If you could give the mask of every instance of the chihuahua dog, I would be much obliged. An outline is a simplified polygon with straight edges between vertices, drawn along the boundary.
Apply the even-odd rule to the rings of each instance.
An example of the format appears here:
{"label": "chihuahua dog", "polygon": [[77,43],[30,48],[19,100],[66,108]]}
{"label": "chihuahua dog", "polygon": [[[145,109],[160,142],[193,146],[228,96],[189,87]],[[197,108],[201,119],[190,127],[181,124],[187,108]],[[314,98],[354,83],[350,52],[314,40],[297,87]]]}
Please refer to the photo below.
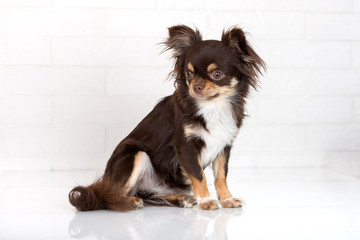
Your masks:
{"label": "chihuahua dog", "polygon": [[[250,46],[243,31],[239,28],[233,27],[223,32],[221,40],[203,40],[200,32],[183,25],[169,27],[169,36],[164,43],[166,50],[171,50],[175,61],[174,68],[171,74],[175,81],[175,90],[173,94],[162,99],[154,108],[116,148],[108,161],[104,175],[94,183],[86,187],[80,186],[73,188],[69,195],[70,203],[80,211],[107,209],[122,211],[143,208],[144,204],[184,207],[193,207],[197,205],[199,209],[208,210],[218,209],[220,205],[225,208],[240,208],[245,203],[239,198],[233,197],[228,188],[226,180],[231,147],[243,122],[246,98],[251,87],[256,89],[259,74],[265,69],[265,64]],[[204,171],[210,164],[213,170],[218,200],[211,199]]]}

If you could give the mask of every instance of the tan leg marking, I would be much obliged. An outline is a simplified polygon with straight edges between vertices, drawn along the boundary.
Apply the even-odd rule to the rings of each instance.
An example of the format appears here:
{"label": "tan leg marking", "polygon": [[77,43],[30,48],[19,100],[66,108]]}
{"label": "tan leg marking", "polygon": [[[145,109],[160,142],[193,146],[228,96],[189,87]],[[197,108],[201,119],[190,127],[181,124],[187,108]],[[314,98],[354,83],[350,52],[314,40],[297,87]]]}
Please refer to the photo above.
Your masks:
{"label": "tan leg marking", "polygon": [[135,158],[134,163],[133,169],[130,177],[126,183],[124,187],[125,191],[126,194],[130,193],[133,187],[135,187],[138,182],[143,176],[147,168],[149,168],[150,160],[148,156],[145,152],[140,151],[133,157]]}
{"label": "tan leg marking", "polygon": [[207,185],[205,174],[202,171],[202,177],[203,175],[202,181],[201,181],[194,177],[190,175],[189,176],[190,179],[192,183],[192,188],[195,198],[197,198],[197,202],[199,207],[199,209],[206,210],[214,210],[219,208],[219,204],[218,201],[210,199],[210,194],[208,190]]}
{"label": "tan leg marking", "polygon": [[224,167],[225,165],[225,157],[222,153],[213,163],[213,169],[215,180],[215,186],[217,193],[218,198],[219,200],[223,200],[227,198],[231,198],[232,196],[227,186],[226,178],[225,173]]}
{"label": "tan leg marking", "polygon": [[192,184],[192,189],[195,197],[198,198],[209,198],[210,196],[210,194],[208,190],[207,185],[206,179],[204,174],[203,172],[203,177],[202,181],[200,181],[196,178],[190,175],[189,176],[190,179]]}
{"label": "tan leg marking", "polygon": [[221,205],[225,208],[236,208],[240,207],[244,205],[244,203],[241,199],[237,198],[233,198],[229,190],[227,185],[224,166],[225,166],[225,162],[226,160],[224,154],[221,154],[213,163],[213,169],[215,180],[215,186],[217,193],[218,198],[220,201]]}

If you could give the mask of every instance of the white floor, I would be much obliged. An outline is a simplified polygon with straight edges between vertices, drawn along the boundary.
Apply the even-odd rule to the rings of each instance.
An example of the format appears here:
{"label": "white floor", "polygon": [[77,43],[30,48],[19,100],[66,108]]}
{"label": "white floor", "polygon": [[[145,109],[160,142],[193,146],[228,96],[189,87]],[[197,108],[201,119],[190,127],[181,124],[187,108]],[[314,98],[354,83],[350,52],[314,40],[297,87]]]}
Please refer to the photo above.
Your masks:
{"label": "white floor", "polygon": [[[262,169],[250,168],[231,168],[228,181],[234,196],[243,198],[247,204],[243,210],[237,209],[222,209],[214,211],[201,211],[196,208],[192,209],[186,209],[163,207],[148,207],[144,209],[125,213],[120,213],[109,211],[101,211],[80,213],[75,211],[68,202],[67,197],[68,192],[76,183],[85,184],[90,183],[95,177],[102,174],[90,171],[76,172],[0,172],[0,239],[139,239],[242,239],[332,239],[341,240],[360,239],[360,179],[349,177],[332,171],[315,168],[266,168]],[[213,185],[210,189],[214,195]]]}

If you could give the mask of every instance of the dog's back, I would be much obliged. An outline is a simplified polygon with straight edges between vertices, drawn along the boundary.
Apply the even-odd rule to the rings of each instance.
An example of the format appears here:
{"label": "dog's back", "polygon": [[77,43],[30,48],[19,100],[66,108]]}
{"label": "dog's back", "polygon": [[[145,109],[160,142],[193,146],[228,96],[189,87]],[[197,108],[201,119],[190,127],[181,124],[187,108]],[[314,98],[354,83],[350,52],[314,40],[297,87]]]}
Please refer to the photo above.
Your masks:
{"label": "dog's back", "polygon": [[169,37],[165,43],[168,49],[173,51],[175,60],[173,75],[175,79],[176,87],[174,94],[163,99],[155,107],[116,148],[107,165],[104,176],[97,182],[87,187],[78,186],[71,191],[69,197],[72,204],[80,211],[103,209],[112,209],[120,211],[135,209],[143,207],[143,202],[155,205],[171,205],[181,207],[193,207],[197,203],[200,209],[219,209],[219,202],[210,198],[205,175],[203,171],[207,166],[212,165],[215,178],[215,185],[220,203],[223,207],[240,207],[244,204],[241,199],[233,198],[227,186],[226,179],[231,147],[244,118],[245,99],[248,94],[250,87],[256,87],[258,74],[265,64],[249,45],[242,30],[238,28],[233,28],[223,34],[221,41],[209,40],[204,42],[199,32],[185,26],[181,25],[169,28]]}

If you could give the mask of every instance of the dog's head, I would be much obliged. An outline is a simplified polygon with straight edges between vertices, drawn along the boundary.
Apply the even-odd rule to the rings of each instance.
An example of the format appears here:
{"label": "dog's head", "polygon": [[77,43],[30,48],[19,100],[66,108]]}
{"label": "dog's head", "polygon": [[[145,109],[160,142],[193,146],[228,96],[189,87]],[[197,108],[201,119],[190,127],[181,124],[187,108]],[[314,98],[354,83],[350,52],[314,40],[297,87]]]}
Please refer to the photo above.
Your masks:
{"label": "dog's head", "polygon": [[177,86],[186,90],[193,99],[202,100],[210,100],[221,96],[232,95],[236,92],[241,92],[246,96],[249,86],[256,88],[258,76],[265,67],[265,64],[247,42],[244,32],[239,28],[235,27],[223,32],[221,41],[211,40],[203,41],[201,35],[197,29],[195,30],[183,25],[169,27],[169,37],[165,43],[167,50],[172,50],[175,61],[175,65],[173,73]]}

